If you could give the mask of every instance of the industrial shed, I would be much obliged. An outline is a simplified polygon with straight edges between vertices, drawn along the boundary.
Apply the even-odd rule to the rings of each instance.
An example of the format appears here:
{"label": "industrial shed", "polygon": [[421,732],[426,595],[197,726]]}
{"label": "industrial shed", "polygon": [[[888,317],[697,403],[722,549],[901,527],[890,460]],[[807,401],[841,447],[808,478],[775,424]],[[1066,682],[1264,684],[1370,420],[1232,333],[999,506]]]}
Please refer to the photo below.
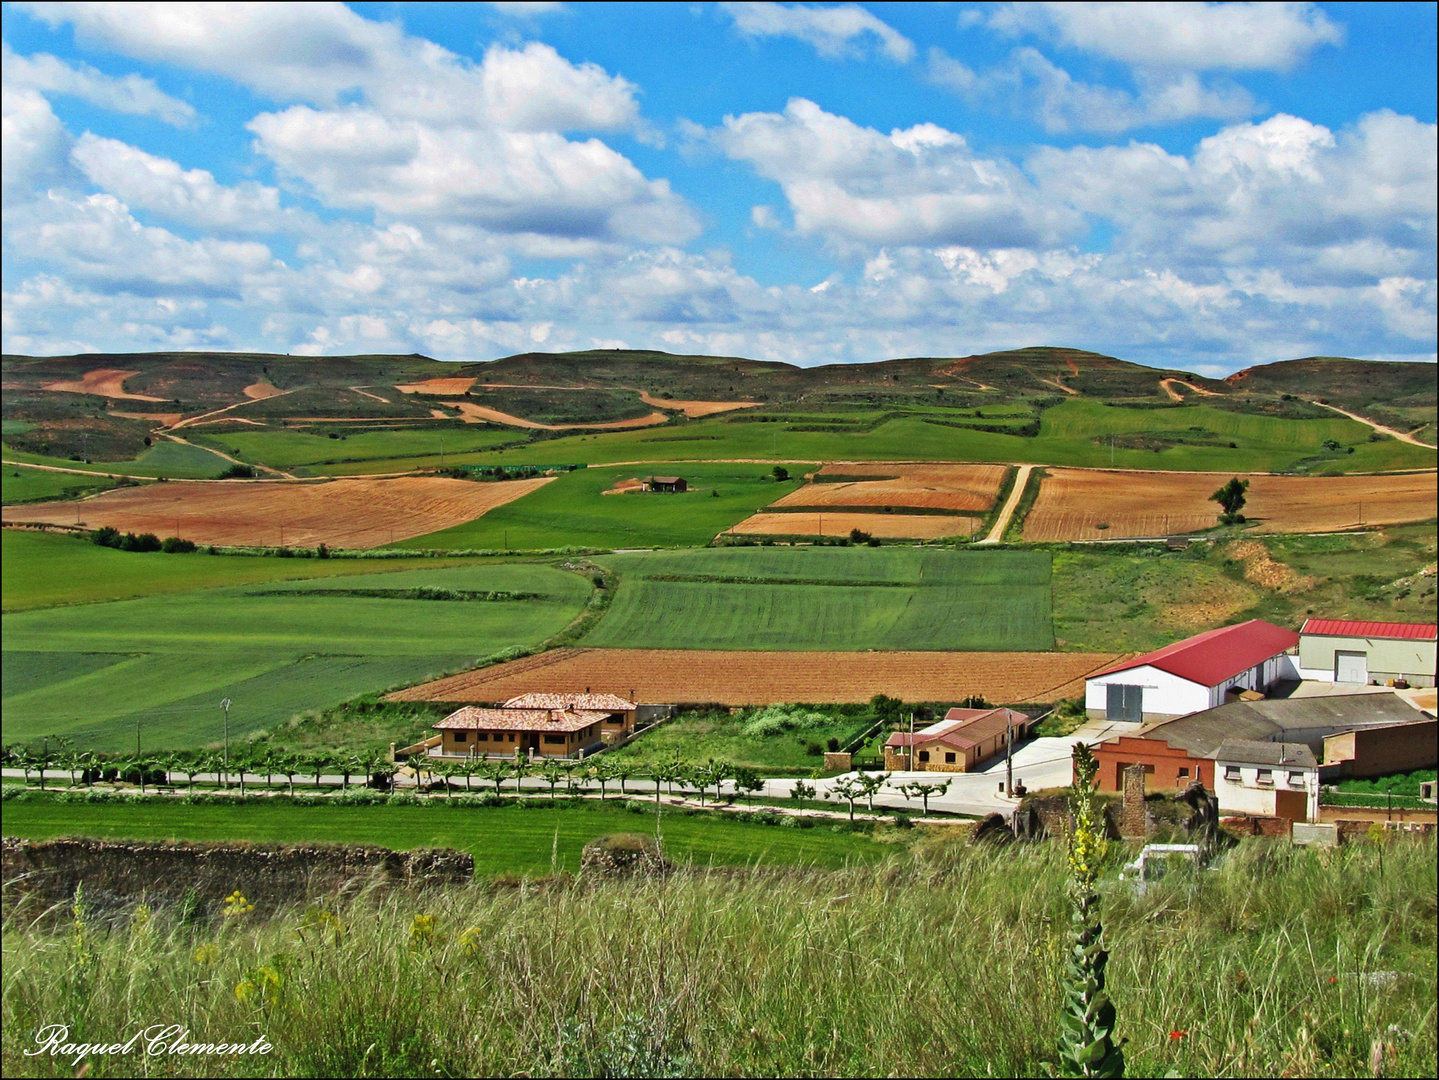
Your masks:
{"label": "industrial shed", "polygon": [[1422,624],[1310,618],[1300,629],[1299,674],[1303,679],[1341,683],[1391,685],[1402,683],[1417,687],[1435,687],[1436,657],[1436,624]]}
{"label": "industrial shed", "polygon": [[1209,631],[1117,664],[1086,680],[1086,712],[1092,718],[1136,724],[1162,721],[1220,706],[1230,690],[1263,693],[1276,682],[1298,678],[1292,652],[1301,640],[1293,631],[1256,619],[1244,623]]}

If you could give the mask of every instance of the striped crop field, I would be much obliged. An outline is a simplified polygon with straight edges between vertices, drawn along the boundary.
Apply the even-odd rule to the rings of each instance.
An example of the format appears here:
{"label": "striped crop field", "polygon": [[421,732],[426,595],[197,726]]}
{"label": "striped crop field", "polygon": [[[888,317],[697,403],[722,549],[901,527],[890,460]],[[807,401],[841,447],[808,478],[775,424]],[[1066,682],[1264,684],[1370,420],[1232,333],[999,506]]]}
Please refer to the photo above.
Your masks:
{"label": "striped crop field", "polygon": [[1049,556],[1045,553],[998,551],[965,552],[917,547],[738,547],[707,550],[616,555],[599,560],[617,572],[621,581],[610,611],[583,643],[588,646],[661,649],[814,650],[962,650],[1041,651],[1053,648]]}

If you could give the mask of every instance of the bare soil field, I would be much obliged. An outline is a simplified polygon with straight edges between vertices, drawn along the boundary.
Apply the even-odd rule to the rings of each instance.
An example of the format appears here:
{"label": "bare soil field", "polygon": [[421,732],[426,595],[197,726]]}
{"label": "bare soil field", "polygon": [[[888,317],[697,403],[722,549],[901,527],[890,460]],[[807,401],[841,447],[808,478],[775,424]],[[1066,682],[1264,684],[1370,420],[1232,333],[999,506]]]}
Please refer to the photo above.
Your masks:
{"label": "bare soil field", "polygon": [[757,513],[733,526],[728,532],[739,534],[811,536],[848,536],[854,528],[882,538],[905,539],[936,539],[941,537],[970,535],[979,524],[979,519],[954,515],[935,515],[834,512],[793,512]]}
{"label": "bare soil field", "polygon": [[529,429],[558,430],[583,429],[587,430],[610,429],[624,429],[646,427],[666,423],[669,418],[662,412],[653,412],[646,416],[616,421],[586,424],[549,425],[529,420],[493,409],[468,402],[454,402],[446,401],[441,404],[460,410],[465,423],[493,423]]}
{"label": "bare soil field", "polygon": [[874,480],[809,483],[771,504],[776,507],[903,507],[920,509],[986,511],[992,506],[1006,471],[1003,465],[964,465],[902,464],[892,466],[868,463],[861,465],[828,464],[820,472],[819,476],[877,476]]}
{"label": "bare soil field", "polygon": [[183,537],[201,544],[256,546],[315,546],[322,542],[334,548],[368,548],[432,532],[470,521],[549,482],[550,478],[480,483],[436,477],[406,477],[387,479],[356,478],[313,484],[255,481],[174,482],[112,491],[81,502],[43,503],[3,508],[3,520],[74,525],[78,515],[89,529],[108,525],[121,531]]}
{"label": "bare soil field", "polygon": [[96,369],[85,373],[79,381],[60,381],[43,384],[43,389],[55,391],[97,395],[111,398],[148,401],[162,401],[166,399],[151,396],[126,393],[123,387],[124,379],[140,373],[135,371],[112,369]]}
{"label": "bare soil field", "polygon": [[610,489],[600,492],[604,495],[623,494],[633,492],[640,492],[644,490],[644,482],[637,478],[630,478],[625,480],[616,481]]}
{"label": "bare soil field", "polygon": [[267,382],[258,382],[243,387],[243,392],[248,399],[255,400],[262,400],[277,396],[282,396],[285,392]]}
{"label": "bare soil field", "polygon": [[445,395],[458,395],[466,393],[475,383],[475,378],[435,378],[414,383],[397,385],[396,389],[408,394]]}
{"label": "bare soil field", "polygon": [[1159,383],[1171,400],[1176,401],[1184,401],[1184,395],[1174,389],[1175,385],[1184,387],[1196,394],[1203,396],[1218,396],[1215,392],[1195,385],[1186,381],[1172,378],[1159,379]]}
{"label": "bare soil field", "polygon": [[976,695],[999,704],[1046,703],[1082,694],[1084,676],[1120,659],[1123,654],[1067,653],[853,652],[795,652],[586,649],[562,649],[415,686],[387,696],[394,701],[498,702],[526,692],[610,692],[645,703],[710,702],[733,706],[785,703],[863,703],[881,692],[908,701],[949,702]]}
{"label": "bare soil field", "polygon": [[[1190,532],[1216,525],[1219,507],[1208,499],[1232,474],[1092,470],[1051,468],[1041,483],[1039,495],[1023,526],[1023,540],[1037,542],[1152,536]],[[1362,525],[1393,524],[1435,517],[1436,472],[1317,477],[1238,474],[1251,482],[1243,514],[1264,533],[1337,531]]]}
{"label": "bare soil field", "polygon": [[166,427],[175,426],[182,418],[182,413],[148,413],[126,412],[111,410],[109,415],[122,418],[148,420],[157,422]]}
{"label": "bare soil field", "polygon": [[698,418],[738,409],[758,407],[765,403],[750,401],[707,401],[664,399],[651,396],[647,391],[640,391],[640,398],[646,404],[662,408],[682,410],[687,418]]}

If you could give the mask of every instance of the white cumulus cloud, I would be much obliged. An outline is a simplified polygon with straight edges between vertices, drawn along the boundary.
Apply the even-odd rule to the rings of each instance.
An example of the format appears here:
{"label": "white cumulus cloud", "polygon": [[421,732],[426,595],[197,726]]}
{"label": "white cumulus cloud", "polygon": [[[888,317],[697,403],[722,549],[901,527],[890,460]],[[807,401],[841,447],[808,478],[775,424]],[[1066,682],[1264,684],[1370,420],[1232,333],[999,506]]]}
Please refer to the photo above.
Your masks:
{"label": "white cumulus cloud", "polygon": [[721,8],[733,19],[736,30],[745,37],[792,37],[810,44],[823,58],[862,57],[874,45],[894,62],[907,63],[915,56],[915,46],[910,40],[862,7],[852,4],[829,6],[752,2],[720,4]]}

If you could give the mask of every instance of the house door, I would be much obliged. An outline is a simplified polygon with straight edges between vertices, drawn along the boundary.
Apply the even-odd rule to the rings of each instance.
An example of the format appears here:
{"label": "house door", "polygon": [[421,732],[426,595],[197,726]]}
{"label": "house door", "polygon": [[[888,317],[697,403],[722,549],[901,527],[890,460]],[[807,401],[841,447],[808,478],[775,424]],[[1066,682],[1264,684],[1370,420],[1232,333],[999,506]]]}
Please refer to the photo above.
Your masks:
{"label": "house door", "polygon": [[1108,684],[1106,688],[1106,720],[1137,723],[1142,721],[1142,702],[1143,688],[1139,686]]}
{"label": "house door", "polygon": [[1294,791],[1275,791],[1275,816],[1293,821],[1298,821],[1302,822],[1307,820],[1307,796],[1304,792]]}
{"label": "house door", "polygon": [[1349,652],[1337,651],[1335,655],[1335,681],[1342,683],[1350,683],[1367,684],[1369,680],[1367,665],[1367,652]]}

